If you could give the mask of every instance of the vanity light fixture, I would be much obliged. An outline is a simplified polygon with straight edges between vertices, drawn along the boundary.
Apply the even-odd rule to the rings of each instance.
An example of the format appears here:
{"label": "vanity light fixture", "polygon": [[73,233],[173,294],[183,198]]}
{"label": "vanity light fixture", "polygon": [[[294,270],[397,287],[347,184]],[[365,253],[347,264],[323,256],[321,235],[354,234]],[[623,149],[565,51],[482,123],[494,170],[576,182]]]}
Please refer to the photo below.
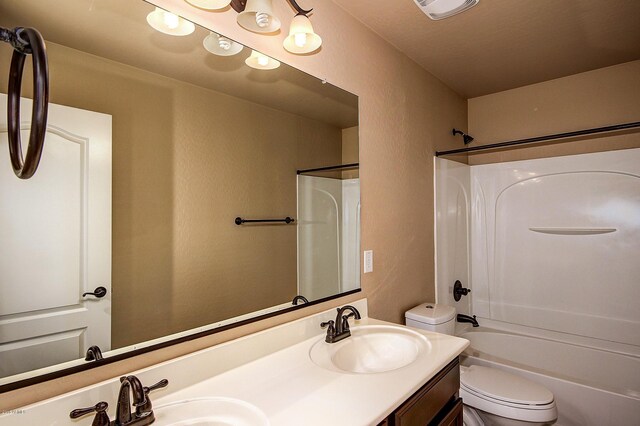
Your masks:
{"label": "vanity light fixture", "polygon": [[[239,13],[237,20],[238,24],[247,30],[260,33],[271,33],[277,31],[280,27],[280,20],[273,13],[272,0],[231,0],[231,7]],[[288,51],[295,54],[307,54],[315,51],[322,45],[322,39],[314,31],[308,16],[314,9],[304,10],[298,4],[296,0],[287,0],[296,13],[291,23],[290,27],[289,34],[283,43],[284,48]]]}
{"label": "vanity light fixture", "polygon": [[217,10],[226,8],[230,4],[231,0],[184,0],[188,3],[199,8],[207,10]]}
{"label": "vanity light fixture", "polygon": [[[259,33],[271,33],[277,31],[280,27],[280,21],[273,13],[273,7],[272,0],[231,0],[231,6],[238,14],[238,24],[247,30]],[[313,52],[319,49],[322,43],[322,39],[313,30],[309,16],[313,9],[306,10],[300,7],[296,0],[287,0],[291,6],[295,9],[296,13],[289,28],[289,34],[283,43],[284,48],[290,52],[298,55],[302,55]]]}
{"label": "vanity light fixture", "polygon": [[155,10],[147,15],[147,22],[152,28],[165,34],[176,36],[183,36],[191,34],[195,31],[195,25],[191,22],[184,19],[172,13],[157,7],[156,6]]}
{"label": "vanity light fixture", "polygon": [[[222,8],[229,4],[238,13],[237,22],[243,28],[253,32],[266,34],[278,32],[282,24],[274,13],[273,8],[273,0],[185,0],[190,4],[203,9],[211,9]],[[292,20],[288,34],[283,43],[284,48],[288,51],[295,54],[309,54],[319,49],[322,43],[321,37],[314,32],[309,16],[313,9],[306,10],[301,8],[296,0],[287,0],[296,13]]]}
{"label": "vanity light fixture", "polygon": [[214,32],[210,32],[210,33],[203,41],[203,45],[206,50],[213,54],[220,56],[230,56],[235,55],[239,53],[243,50],[243,45],[227,38]]}
{"label": "vanity light fixture", "polygon": [[251,55],[244,61],[247,65],[255,69],[262,70],[269,70],[278,68],[280,66],[280,62],[261,53],[254,50],[252,50]]}
{"label": "vanity light fixture", "polygon": [[291,23],[288,37],[284,40],[283,45],[286,50],[295,54],[307,54],[315,51],[320,48],[322,41],[321,37],[314,32],[311,22],[306,14],[300,12],[295,15]]}

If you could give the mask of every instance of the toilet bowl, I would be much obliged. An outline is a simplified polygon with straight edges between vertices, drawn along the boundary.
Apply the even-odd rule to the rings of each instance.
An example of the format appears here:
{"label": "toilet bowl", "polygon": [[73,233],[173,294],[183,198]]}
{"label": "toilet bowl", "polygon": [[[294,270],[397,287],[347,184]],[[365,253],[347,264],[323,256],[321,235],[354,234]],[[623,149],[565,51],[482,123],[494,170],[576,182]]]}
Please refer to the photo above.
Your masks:
{"label": "toilet bowl", "polygon": [[[522,426],[553,425],[557,419],[557,410],[553,394],[543,386],[519,376],[496,369],[475,365],[467,367],[461,365],[460,388],[459,393],[464,405],[464,426]],[[454,335],[456,311],[453,307],[431,303],[423,303],[405,313],[406,325],[426,330]]]}
{"label": "toilet bowl", "polygon": [[550,425],[556,422],[557,416],[557,410],[553,394],[543,386],[513,374],[507,373],[500,370],[476,365],[468,367],[462,366],[460,379],[461,383],[459,394],[464,404],[476,410],[483,423],[464,422],[468,426],[483,425]]}

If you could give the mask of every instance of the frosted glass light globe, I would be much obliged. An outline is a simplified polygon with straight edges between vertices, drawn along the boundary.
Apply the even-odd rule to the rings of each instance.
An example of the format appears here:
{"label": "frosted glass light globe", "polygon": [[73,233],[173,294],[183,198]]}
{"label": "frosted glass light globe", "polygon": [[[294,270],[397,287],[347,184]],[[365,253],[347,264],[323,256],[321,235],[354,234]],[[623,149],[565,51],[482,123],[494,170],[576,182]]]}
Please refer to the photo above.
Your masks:
{"label": "frosted glass light globe", "polygon": [[156,30],[165,34],[176,36],[183,36],[191,34],[195,31],[195,25],[191,22],[172,13],[156,7],[154,11],[148,14],[146,19],[149,25]]}
{"label": "frosted glass light globe", "polygon": [[215,10],[222,9],[228,6],[231,2],[231,0],[184,0],[188,3],[199,8],[207,10]]}
{"label": "frosted glass light globe", "polygon": [[269,70],[278,68],[280,66],[280,62],[261,53],[254,50],[252,50],[251,55],[244,61],[247,65],[253,68],[261,70]]}
{"label": "frosted glass light globe", "polygon": [[244,11],[238,14],[237,23],[244,28],[250,31],[260,33],[270,33],[278,31],[281,25],[280,20],[273,14],[272,0],[247,0],[246,6]]}
{"label": "frosted glass light globe", "polygon": [[314,32],[311,22],[308,17],[303,14],[298,14],[292,20],[288,37],[283,41],[283,47],[288,51],[295,54],[307,54],[315,51],[320,48],[322,41],[321,37]]}
{"label": "frosted glass light globe", "polygon": [[231,56],[237,54],[243,50],[243,45],[218,34],[214,32],[210,32],[210,33],[203,41],[203,45],[206,50],[213,54],[220,56]]}

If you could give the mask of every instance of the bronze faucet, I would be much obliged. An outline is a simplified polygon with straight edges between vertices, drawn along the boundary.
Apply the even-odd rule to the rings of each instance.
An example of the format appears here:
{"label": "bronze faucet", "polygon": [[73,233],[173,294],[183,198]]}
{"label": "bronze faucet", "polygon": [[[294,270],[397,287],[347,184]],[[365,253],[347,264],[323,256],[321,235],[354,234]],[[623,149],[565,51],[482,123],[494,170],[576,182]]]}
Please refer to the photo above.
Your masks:
{"label": "bronze faucet", "polygon": [[[147,399],[141,382],[135,375],[120,377],[121,385],[118,397],[115,426],[124,426],[136,424],[139,425],[147,425],[152,423],[155,419],[152,411],[148,411],[138,412],[140,407],[147,403]],[[131,410],[131,393],[133,393],[133,405],[136,409],[135,415]]]}
{"label": "bronze faucet", "polygon": [[[362,318],[358,310],[354,307],[350,305],[346,305],[337,309],[336,321],[331,320],[321,323],[321,328],[327,327],[327,335],[325,339],[326,343],[335,343],[351,336],[348,320],[351,316],[358,320]],[[345,311],[352,311],[348,315],[344,315]]]}
{"label": "bronze faucet", "polygon": [[299,302],[304,303],[309,303],[308,299],[301,295],[297,295],[293,298],[292,303],[294,306],[298,305]]}
{"label": "bronze faucet", "polygon": [[103,355],[99,346],[95,345],[89,347],[86,353],[85,360],[86,361],[99,361],[103,359]]}
{"label": "bronze faucet", "polygon": [[[149,392],[168,386],[168,380],[164,379],[157,383],[149,387],[145,387],[136,376],[130,375],[120,377],[121,384],[118,397],[116,417],[114,421],[110,422],[108,414],[106,413],[108,406],[106,402],[100,402],[96,406],[92,407],[74,410],[70,413],[70,417],[74,419],[93,412],[97,413],[91,426],[143,426],[152,424],[155,420],[151,402],[148,396]],[[131,403],[131,394],[133,394],[133,406]],[[136,408],[132,413],[132,406]]]}

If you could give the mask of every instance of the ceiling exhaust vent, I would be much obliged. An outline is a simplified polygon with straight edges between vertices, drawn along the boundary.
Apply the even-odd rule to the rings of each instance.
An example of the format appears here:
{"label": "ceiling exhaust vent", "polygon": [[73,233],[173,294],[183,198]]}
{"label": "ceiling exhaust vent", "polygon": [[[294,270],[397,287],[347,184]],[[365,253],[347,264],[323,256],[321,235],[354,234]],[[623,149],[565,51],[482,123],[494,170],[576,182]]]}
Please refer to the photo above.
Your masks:
{"label": "ceiling exhaust vent", "polygon": [[462,12],[472,7],[477,4],[480,0],[414,0],[415,2],[426,15],[433,20],[438,20],[446,18]]}

